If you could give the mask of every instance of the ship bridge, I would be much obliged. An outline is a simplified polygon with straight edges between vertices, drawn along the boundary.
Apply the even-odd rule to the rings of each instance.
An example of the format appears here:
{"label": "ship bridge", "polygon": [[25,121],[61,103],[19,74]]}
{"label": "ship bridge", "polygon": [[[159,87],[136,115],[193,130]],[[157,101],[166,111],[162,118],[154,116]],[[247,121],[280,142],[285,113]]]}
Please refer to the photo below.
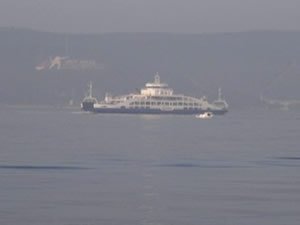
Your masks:
{"label": "ship bridge", "polygon": [[146,83],[145,88],[142,88],[141,91],[141,95],[150,96],[169,96],[173,95],[173,89],[169,88],[168,89],[168,84],[160,82],[160,77],[158,73],[156,73],[154,78],[154,82],[152,83]]}

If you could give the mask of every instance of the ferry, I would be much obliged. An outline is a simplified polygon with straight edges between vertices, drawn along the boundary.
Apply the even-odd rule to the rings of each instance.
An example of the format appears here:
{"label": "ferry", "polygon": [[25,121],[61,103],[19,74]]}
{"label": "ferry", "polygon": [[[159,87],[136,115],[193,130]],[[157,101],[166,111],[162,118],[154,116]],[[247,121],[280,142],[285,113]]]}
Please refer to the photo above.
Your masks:
{"label": "ferry", "polygon": [[192,97],[174,93],[173,89],[169,88],[168,84],[160,82],[160,75],[156,72],[153,82],[146,83],[144,87],[140,89],[138,93],[134,93],[118,96],[113,96],[106,94],[104,100],[98,101],[92,94],[92,83],[89,84],[89,89],[88,93],[81,103],[81,110],[96,113],[111,113],[134,114],[168,114],[191,115],[198,115],[206,112],[210,112],[214,115],[220,115],[225,114],[228,110],[228,104],[222,97],[221,90],[219,89],[218,99],[209,104],[205,96],[200,98]]}

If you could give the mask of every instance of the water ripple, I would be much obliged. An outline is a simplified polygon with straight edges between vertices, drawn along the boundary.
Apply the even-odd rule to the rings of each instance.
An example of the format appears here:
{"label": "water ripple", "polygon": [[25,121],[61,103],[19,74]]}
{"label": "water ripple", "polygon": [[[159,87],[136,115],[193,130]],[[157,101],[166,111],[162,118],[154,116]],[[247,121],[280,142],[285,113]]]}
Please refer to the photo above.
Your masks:
{"label": "water ripple", "polygon": [[187,168],[234,168],[249,167],[245,165],[239,165],[231,163],[170,163],[168,164],[160,164],[156,166],[163,167],[170,167]]}
{"label": "water ripple", "polygon": [[300,157],[275,157],[275,159],[289,160],[300,160]]}
{"label": "water ripple", "polygon": [[300,167],[300,162],[299,164],[300,157],[275,157],[271,160],[269,160],[257,161],[256,164],[265,166],[269,166],[286,167]]}
{"label": "water ripple", "polygon": [[22,170],[74,170],[89,169],[84,167],[70,166],[44,166],[26,165],[0,165],[0,169],[5,169]]}

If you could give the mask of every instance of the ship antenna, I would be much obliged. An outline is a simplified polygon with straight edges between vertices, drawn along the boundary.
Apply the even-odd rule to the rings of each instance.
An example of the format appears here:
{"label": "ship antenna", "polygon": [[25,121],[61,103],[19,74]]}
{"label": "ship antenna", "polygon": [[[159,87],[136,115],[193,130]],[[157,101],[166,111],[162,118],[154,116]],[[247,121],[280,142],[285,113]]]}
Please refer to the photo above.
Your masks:
{"label": "ship antenna", "polygon": [[160,84],[160,77],[158,72],[157,71],[155,75],[154,82],[156,84]]}
{"label": "ship antenna", "polygon": [[89,93],[88,91],[89,98],[92,98],[92,81],[90,81],[89,86]]}
{"label": "ship antenna", "polygon": [[65,56],[69,57],[69,38],[67,32],[65,35]]}
{"label": "ship antenna", "polygon": [[222,91],[220,87],[218,90],[218,100],[222,100]]}

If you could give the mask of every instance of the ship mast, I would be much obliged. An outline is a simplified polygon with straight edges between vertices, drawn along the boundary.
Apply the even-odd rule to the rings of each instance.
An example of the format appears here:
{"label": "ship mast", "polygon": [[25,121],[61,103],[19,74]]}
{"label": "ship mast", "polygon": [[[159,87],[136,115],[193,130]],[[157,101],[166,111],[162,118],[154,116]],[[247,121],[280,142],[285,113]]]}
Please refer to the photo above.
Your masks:
{"label": "ship mast", "polygon": [[218,90],[218,100],[222,100],[222,91],[220,87]]}
{"label": "ship mast", "polygon": [[160,84],[160,77],[158,72],[156,72],[154,79],[154,83],[156,84]]}
{"label": "ship mast", "polygon": [[71,56],[69,55],[70,53],[69,49],[70,51],[69,46],[69,38],[67,32],[65,35],[65,55],[63,56],[67,57]]}
{"label": "ship mast", "polygon": [[92,81],[90,81],[88,87],[89,87],[88,92],[88,97],[91,98],[92,98]]}

